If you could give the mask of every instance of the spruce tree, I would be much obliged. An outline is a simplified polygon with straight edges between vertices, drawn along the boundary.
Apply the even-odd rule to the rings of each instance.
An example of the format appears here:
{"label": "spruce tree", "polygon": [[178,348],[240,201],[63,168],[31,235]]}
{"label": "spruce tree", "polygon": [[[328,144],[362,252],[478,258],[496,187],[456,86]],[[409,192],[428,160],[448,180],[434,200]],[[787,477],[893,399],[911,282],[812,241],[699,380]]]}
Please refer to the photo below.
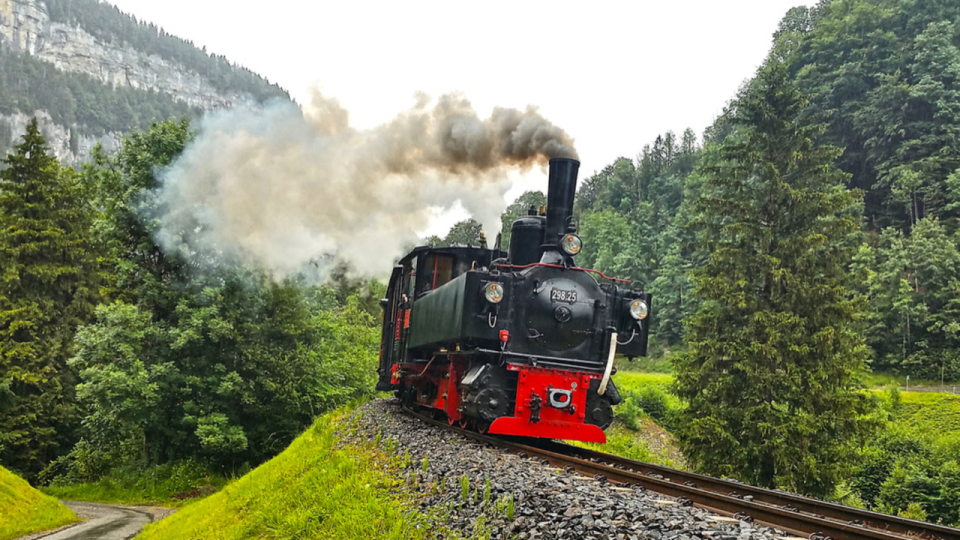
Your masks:
{"label": "spruce tree", "polygon": [[5,167],[0,173],[0,464],[31,478],[60,452],[69,449],[71,434],[76,425],[74,401],[74,378],[67,367],[73,335],[78,325],[89,319],[95,302],[97,277],[95,252],[90,241],[91,212],[72,170],[63,170],[55,158],[49,155],[34,117],[14,152],[3,160]]}
{"label": "spruce tree", "polygon": [[825,128],[799,119],[806,100],[790,82],[784,66],[770,62],[735,105],[736,131],[721,144],[719,155],[700,166],[704,184],[692,223],[700,250],[710,255],[705,265],[694,272],[696,291],[703,305],[688,321],[688,352],[675,359],[678,393],[688,403],[678,430],[682,449],[692,465],[708,474],[733,476],[754,485],[785,488],[820,496],[830,493],[848,465],[849,448],[868,426],[862,419],[864,399],[858,392],[857,374],[864,366],[867,349],[854,328],[864,305],[852,292],[849,264],[856,251],[862,204],[861,193],[844,189],[845,176],[834,164],[841,150],[812,142]]}

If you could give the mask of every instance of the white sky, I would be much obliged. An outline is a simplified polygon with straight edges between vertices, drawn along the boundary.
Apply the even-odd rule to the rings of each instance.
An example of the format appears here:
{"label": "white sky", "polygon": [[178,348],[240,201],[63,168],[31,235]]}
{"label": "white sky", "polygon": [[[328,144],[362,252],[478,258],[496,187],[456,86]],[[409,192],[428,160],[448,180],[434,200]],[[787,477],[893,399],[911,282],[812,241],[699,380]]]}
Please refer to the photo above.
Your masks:
{"label": "white sky", "polygon": [[[417,90],[435,96],[452,91],[463,91],[483,117],[496,105],[521,108],[531,104],[574,137],[582,160],[581,179],[621,156],[634,157],[659,134],[671,129],[678,134],[690,126],[700,136],[745,79],[751,76],[767,54],[776,25],[790,7],[815,3],[808,0],[720,0],[550,1],[532,0],[459,2],[448,0],[368,1],[108,0],[123,10],[250,69],[281,85],[303,104],[312,83],[349,109],[354,127],[373,127],[412,105]],[[525,189],[546,189],[544,175],[532,173],[507,194],[510,200]],[[449,223],[440,223],[435,232],[445,232]]]}

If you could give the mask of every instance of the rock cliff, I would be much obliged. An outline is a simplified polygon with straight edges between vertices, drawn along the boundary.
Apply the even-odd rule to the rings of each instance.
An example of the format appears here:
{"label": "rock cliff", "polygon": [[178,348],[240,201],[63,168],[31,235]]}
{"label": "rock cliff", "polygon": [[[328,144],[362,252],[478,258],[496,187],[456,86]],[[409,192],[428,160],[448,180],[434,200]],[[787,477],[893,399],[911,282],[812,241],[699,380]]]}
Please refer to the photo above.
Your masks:
{"label": "rock cliff", "polygon": [[[126,87],[165,93],[194,107],[210,110],[232,106],[250,98],[247,94],[220,92],[201,75],[161,56],[136,50],[125,43],[104,42],[77,25],[68,25],[51,20],[43,0],[0,0],[0,54],[25,54],[54,65],[57,69],[88,75],[110,87]],[[111,133],[99,138],[71,133],[76,127],[53,124],[51,116],[44,111],[21,111],[0,116],[0,121],[7,125],[15,138],[21,133],[26,118],[37,115],[53,151],[64,162],[75,162],[85,158],[94,144],[101,142],[109,149],[115,148],[120,138],[120,133]]]}

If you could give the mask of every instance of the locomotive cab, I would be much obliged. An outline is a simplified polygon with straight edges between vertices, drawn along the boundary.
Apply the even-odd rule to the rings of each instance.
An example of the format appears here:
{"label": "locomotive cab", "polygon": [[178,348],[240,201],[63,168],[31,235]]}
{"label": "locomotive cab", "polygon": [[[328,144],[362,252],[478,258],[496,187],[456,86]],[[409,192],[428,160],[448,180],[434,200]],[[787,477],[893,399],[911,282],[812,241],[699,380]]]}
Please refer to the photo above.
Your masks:
{"label": "locomotive cab", "polygon": [[626,281],[611,279],[596,271],[577,267],[574,258],[583,245],[571,221],[578,161],[557,158],[550,162],[550,183],[546,216],[535,213],[515,221],[509,253],[483,247],[417,248],[403,258],[393,271],[385,300],[378,390],[394,390],[407,406],[418,405],[445,414],[449,422],[469,423],[490,433],[605,442],[604,430],[613,420],[612,406],[621,400],[611,377],[615,354],[631,357],[646,355],[650,294],[628,288]]}

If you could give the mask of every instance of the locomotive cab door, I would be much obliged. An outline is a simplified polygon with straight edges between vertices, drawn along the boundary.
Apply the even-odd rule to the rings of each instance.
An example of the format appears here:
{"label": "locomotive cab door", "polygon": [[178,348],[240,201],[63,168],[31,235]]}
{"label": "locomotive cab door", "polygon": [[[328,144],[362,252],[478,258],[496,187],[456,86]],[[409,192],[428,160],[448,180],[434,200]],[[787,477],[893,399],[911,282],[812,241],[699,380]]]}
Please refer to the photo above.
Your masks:
{"label": "locomotive cab door", "polygon": [[392,367],[397,356],[396,347],[397,343],[396,334],[397,330],[396,326],[397,316],[401,296],[403,267],[397,265],[392,272],[385,297],[380,301],[383,309],[383,318],[379,365],[378,370],[378,381],[376,387],[376,391],[388,391],[392,389],[391,383]]}

